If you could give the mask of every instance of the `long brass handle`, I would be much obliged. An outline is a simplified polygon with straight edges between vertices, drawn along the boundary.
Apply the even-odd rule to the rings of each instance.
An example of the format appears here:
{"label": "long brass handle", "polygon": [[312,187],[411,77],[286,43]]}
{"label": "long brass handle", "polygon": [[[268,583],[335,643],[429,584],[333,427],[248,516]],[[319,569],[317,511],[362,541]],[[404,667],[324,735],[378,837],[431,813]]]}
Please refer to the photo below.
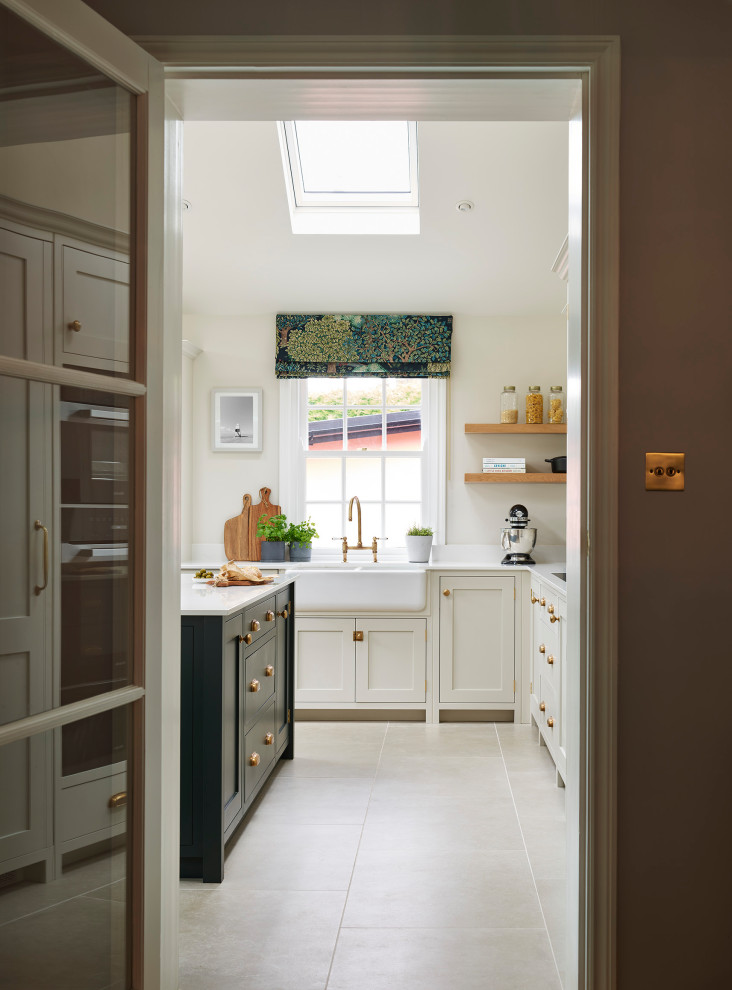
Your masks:
{"label": "long brass handle", "polygon": [[265,676],[270,677],[274,676],[274,667],[271,665],[267,665],[265,668]]}
{"label": "long brass handle", "polygon": [[116,809],[125,806],[127,803],[127,791],[119,792],[111,796],[108,801],[108,807],[111,809]]}
{"label": "long brass handle", "polygon": [[549,716],[546,720],[546,725],[550,728],[552,728],[554,724],[554,718]]}
{"label": "long brass handle", "polygon": [[257,752],[253,752],[249,758],[249,762],[250,766],[258,766],[260,762],[260,756]]}
{"label": "long brass handle", "polygon": [[251,692],[255,693],[259,691],[261,686],[259,681],[257,679],[253,679],[250,683],[249,688]]}
{"label": "long brass handle", "polygon": [[546,648],[544,644],[541,644],[539,647],[539,653],[541,654],[545,654],[546,650]]}
{"label": "long brass handle", "polygon": [[448,589],[447,589],[443,591],[443,595],[446,597],[449,597],[451,593],[452,592]]}
{"label": "long brass handle", "polygon": [[274,611],[267,611],[265,616],[265,620],[268,622],[274,621],[275,617],[275,615]]}
{"label": "long brass handle", "polygon": [[550,622],[553,623],[558,622],[560,621],[560,617],[555,615],[551,615],[550,618]]}
{"label": "long brass handle", "polygon": [[68,329],[77,332],[81,331],[82,325],[79,320],[74,320],[68,324]]}
{"label": "long brass handle", "polygon": [[36,531],[43,530],[43,565],[44,581],[42,585],[36,585],[34,591],[35,595],[40,595],[43,590],[45,590],[48,584],[49,568],[48,528],[44,526],[40,520],[35,520],[34,527]]}
{"label": "long brass handle", "polygon": [[256,620],[252,620],[250,628],[251,628],[251,631],[255,632],[259,631],[260,627],[260,623]]}
{"label": "long brass handle", "polygon": [[264,743],[265,741],[265,745],[272,745],[274,741],[274,737],[273,733],[269,732],[265,735]]}

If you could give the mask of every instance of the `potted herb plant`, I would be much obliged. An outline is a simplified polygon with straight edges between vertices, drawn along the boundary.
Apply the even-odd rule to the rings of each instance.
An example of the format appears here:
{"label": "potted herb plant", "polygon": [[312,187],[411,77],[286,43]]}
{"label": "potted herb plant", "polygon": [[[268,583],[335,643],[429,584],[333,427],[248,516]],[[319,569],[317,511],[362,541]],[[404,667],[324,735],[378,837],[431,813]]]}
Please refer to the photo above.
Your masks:
{"label": "potted herb plant", "polygon": [[433,531],[431,527],[420,527],[415,524],[409,528],[406,535],[407,551],[409,562],[428,562],[430,557],[433,535]]}
{"label": "potted herb plant", "polygon": [[282,562],[285,556],[285,543],[287,539],[288,529],[285,514],[280,514],[269,517],[265,513],[258,518],[256,535],[263,540],[261,547],[261,561]]}
{"label": "potted herb plant", "polygon": [[291,524],[288,529],[286,539],[289,544],[291,561],[310,561],[312,553],[312,540],[319,537],[313,522],[308,516],[307,520],[298,524]]}

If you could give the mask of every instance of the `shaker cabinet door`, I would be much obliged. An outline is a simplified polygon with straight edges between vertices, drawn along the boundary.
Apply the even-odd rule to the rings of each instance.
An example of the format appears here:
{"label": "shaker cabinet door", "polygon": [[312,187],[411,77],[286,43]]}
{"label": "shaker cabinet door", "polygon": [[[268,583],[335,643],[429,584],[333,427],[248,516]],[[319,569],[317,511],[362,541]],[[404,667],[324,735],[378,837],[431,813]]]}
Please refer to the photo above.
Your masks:
{"label": "shaker cabinet door", "polygon": [[295,703],[322,702],[344,702],[351,703],[355,701],[355,686],[354,633],[356,626],[354,618],[339,619],[329,618],[296,618],[296,664]]}
{"label": "shaker cabinet door", "polygon": [[356,641],[356,702],[417,703],[426,701],[426,619],[408,619],[386,618],[382,619],[356,619],[357,631],[363,632],[363,639]]}

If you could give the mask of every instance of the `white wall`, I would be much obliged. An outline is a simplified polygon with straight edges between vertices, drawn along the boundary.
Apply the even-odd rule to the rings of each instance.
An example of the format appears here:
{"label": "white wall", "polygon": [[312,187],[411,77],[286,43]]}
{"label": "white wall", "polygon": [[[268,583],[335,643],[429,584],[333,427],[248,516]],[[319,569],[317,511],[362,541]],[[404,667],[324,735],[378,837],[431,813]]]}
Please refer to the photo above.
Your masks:
{"label": "white wall", "polygon": [[[183,336],[204,350],[193,363],[191,397],[191,521],[190,530],[191,552],[194,559],[212,552],[203,550],[202,545],[222,546],[224,522],[241,510],[243,493],[251,494],[254,502],[259,501],[259,490],[265,486],[271,488],[273,502],[279,501],[279,389],[274,373],[275,314],[261,316],[183,316]],[[211,451],[211,389],[231,386],[262,386],[263,442],[262,453],[216,452]]]}
{"label": "white wall", "polygon": [[181,384],[182,398],[181,461],[181,555],[183,561],[191,558],[192,525],[192,492],[193,470],[193,374],[194,358],[184,353],[182,360],[182,380]]}
{"label": "white wall", "polygon": [[[483,455],[526,456],[529,470],[548,470],[543,458],[566,453],[564,438],[465,436],[465,422],[497,422],[500,393],[504,384],[515,384],[520,391],[530,384],[566,384],[566,323],[564,317],[490,317],[454,314],[453,350],[447,495],[447,542],[453,544],[499,544],[499,531],[512,503],[524,502],[538,530],[538,545],[565,543],[565,485],[465,485],[464,473],[481,470]],[[184,316],[184,337],[204,350],[191,366],[190,411],[186,412],[184,379],[184,416],[190,416],[190,523],[184,520],[183,553],[189,539],[193,559],[220,555],[225,520],[240,511],[242,495],[248,491],[257,502],[260,487],[271,486],[274,501],[279,502],[278,441],[279,386],[274,376],[274,313],[260,316]],[[212,453],[211,448],[211,388],[234,385],[263,387],[263,449],[261,453]]]}

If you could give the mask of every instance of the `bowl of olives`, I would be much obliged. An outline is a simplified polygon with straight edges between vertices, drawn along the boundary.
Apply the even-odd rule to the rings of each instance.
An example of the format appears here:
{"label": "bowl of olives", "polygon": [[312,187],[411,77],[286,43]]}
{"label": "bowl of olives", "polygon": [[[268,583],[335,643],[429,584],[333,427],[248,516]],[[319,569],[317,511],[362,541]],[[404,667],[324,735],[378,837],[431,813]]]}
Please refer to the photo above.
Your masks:
{"label": "bowl of olives", "polygon": [[194,583],[205,583],[209,580],[213,579],[214,575],[213,571],[203,568],[195,573],[192,579]]}

